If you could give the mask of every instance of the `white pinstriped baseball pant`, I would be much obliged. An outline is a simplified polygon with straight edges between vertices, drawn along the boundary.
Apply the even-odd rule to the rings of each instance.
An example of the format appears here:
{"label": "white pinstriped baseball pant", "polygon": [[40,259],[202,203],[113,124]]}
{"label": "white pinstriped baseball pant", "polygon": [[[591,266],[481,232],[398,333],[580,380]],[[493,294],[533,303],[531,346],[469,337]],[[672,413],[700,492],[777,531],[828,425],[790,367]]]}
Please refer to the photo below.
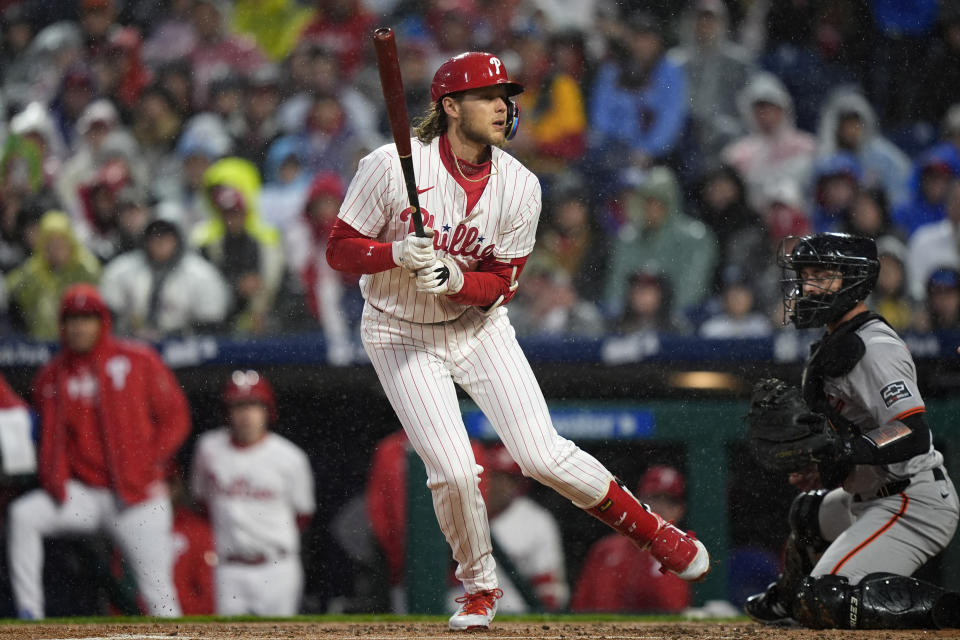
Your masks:
{"label": "white pinstriped baseball pant", "polygon": [[613,475],[592,456],[558,434],[552,424],[543,394],[517,341],[504,308],[497,308],[489,317],[472,307],[456,320],[437,324],[409,323],[366,305],[363,313],[362,340],[386,394],[416,452],[425,464],[437,519],[458,564],[456,575],[469,593],[498,587],[486,509],[479,488],[479,471],[459,408],[455,384],[460,385],[489,419],[507,449],[525,475],[547,485],[582,508],[594,507],[606,493]]}

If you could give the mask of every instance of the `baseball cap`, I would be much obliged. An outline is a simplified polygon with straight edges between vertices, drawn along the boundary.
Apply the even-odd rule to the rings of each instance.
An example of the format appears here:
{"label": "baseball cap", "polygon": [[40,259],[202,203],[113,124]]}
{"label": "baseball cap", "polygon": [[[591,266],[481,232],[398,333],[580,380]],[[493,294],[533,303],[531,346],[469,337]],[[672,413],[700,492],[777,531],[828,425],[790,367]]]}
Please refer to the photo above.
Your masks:
{"label": "baseball cap", "polygon": [[928,278],[927,283],[928,290],[956,289],[960,288],[960,272],[954,269],[945,267],[941,267],[933,271]]}
{"label": "baseball cap", "polygon": [[632,286],[637,285],[641,285],[661,287],[663,283],[661,274],[652,271],[644,270],[638,270],[628,276],[628,284]]}
{"label": "baseball cap", "polygon": [[665,496],[679,500],[683,499],[685,491],[685,480],[681,473],[673,467],[662,465],[655,465],[648,468],[642,477],[638,485],[637,491],[639,496]]}
{"label": "baseball cap", "polygon": [[61,300],[60,318],[77,315],[96,315],[103,318],[109,315],[109,310],[95,285],[85,283],[78,283],[66,289]]}

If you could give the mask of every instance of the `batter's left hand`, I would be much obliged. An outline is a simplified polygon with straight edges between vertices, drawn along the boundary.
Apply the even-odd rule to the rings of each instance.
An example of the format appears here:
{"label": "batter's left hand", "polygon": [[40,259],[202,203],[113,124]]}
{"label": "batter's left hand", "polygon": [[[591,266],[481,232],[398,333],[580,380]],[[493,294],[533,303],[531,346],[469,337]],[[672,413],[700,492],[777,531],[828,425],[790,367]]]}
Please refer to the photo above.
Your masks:
{"label": "batter's left hand", "polygon": [[418,271],[416,287],[419,292],[441,295],[453,295],[459,292],[463,285],[463,275],[462,271],[455,261],[449,256],[443,256],[434,261],[434,263]]}

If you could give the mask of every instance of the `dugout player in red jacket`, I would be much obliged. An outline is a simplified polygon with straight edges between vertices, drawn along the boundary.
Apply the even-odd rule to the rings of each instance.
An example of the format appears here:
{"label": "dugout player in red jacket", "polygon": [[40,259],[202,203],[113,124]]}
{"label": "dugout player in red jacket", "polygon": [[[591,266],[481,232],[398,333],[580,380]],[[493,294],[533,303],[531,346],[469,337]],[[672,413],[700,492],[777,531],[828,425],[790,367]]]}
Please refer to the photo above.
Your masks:
{"label": "dugout player in red jacket", "polygon": [[41,488],[28,492],[10,505],[8,547],[11,584],[20,618],[41,618],[45,615],[42,576],[44,538],[64,534],[106,533],[122,551],[136,578],[145,614],[175,618],[182,615],[172,580],[173,549],[171,536],[172,510],[163,475],[166,465],[190,432],[188,403],[176,379],[152,348],[142,343],[116,339],[112,334],[110,312],[94,286],[82,284],[69,287],[62,299],[60,313],[61,350],[35,377],[32,399],[40,418],[38,473]]}

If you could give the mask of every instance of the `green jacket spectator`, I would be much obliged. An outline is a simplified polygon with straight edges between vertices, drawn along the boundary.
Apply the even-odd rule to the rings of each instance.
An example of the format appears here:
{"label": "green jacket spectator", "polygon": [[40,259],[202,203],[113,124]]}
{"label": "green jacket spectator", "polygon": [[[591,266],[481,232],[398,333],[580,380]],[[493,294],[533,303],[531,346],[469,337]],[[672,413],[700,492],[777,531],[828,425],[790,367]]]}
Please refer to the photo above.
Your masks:
{"label": "green jacket spectator", "polygon": [[48,211],[41,219],[33,255],[7,276],[6,285],[12,313],[19,318],[26,333],[36,340],[58,340],[59,306],[63,293],[70,285],[83,282],[96,284],[100,276],[101,268],[98,259],[77,241],[68,216],[60,211]]}
{"label": "green jacket spectator", "polygon": [[615,316],[622,312],[629,276],[641,270],[666,275],[674,294],[674,305],[681,310],[700,303],[710,291],[717,255],[717,242],[713,233],[701,222],[692,218],[681,211],[681,196],[675,175],[670,169],[660,166],[648,170],[642,183],[627,194],[625,204],[629,220],[620,230],[612,249],[605,287],[604,305],[608,314]]}

